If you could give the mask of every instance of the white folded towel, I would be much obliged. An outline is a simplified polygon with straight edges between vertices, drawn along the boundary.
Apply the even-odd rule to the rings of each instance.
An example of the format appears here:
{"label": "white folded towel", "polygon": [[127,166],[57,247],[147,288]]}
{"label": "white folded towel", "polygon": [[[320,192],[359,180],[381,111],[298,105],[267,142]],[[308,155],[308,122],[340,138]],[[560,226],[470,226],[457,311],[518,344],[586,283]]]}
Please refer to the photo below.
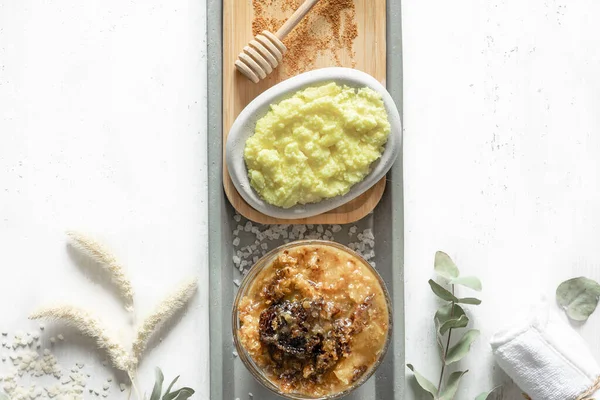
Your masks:
{"label": "white folded towel", "polygon": [[496,361],[521,389],[534,400],[575,400],[600,398],[599,381],[600,369],[580,335],[546,306],[538,307],[527,322],[513,329],[497,333],[490,341]]}

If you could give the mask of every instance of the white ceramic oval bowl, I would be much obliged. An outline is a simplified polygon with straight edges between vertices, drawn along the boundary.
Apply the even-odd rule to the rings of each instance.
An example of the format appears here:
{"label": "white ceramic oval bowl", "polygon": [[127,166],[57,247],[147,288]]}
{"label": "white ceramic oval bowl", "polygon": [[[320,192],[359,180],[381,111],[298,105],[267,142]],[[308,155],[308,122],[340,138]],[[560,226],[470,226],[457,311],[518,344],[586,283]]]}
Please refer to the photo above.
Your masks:
{"label": "white ceramic oval bowl", "polygon": [[[332,67],[307,72],[286,80],[265,91],[244,108],[233,124],[229,133],[226,145],[226,161],[228,170],[235,188],[247,203],[261,213],[275,218],[286,219],[295,219],[306,218],[321,214],[336,208],[354,199],[366,191],[379,181],[389,170],[399,154],[401,148],[402,134],[400,115],[392,98],[385,88],[373,77],[363,72],[348,68]],[[254,134],[256,122],[270,111],[270,106],[292,96],[297,92],[307,87],[325,84],[330,82],[355,88],[368,87],[381,94],[388,116],[391,127],[391,131],[382,156],[371,165],[371,171],[364,180],[356,184],[344,195],[322,200],[317,203],[298,205],[286,209],[266,203],[251,186],[244,158],[245,141]]]}

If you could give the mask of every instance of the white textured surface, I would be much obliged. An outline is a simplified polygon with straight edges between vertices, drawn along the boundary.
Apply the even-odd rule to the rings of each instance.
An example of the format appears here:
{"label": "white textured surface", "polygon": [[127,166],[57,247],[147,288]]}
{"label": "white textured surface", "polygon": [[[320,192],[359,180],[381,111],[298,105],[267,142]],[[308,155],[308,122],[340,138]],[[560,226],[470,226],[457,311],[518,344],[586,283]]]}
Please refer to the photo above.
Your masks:
{"label": "white textured surface", "polygon": [[[556,287],[562,280],[582,274],[600,281],[598,247],[600,232],[600,37],[598,27],[600,5],[597,1],[535,0],[502,0],[450,2],[437,0],[403,0],[403,6],[406,227],[406,360],[437,383],[440,365],[431,320],[437,305],[426,281],[432,277],[433,252],[441,248],[450,254],[464,273],[479,276],[483,282],[482,305],[469,314],[483,334],[460,367],[470,369],[456,398],[467,400],[496,384],[509,380],[493,362],[488,340],[495,331],[507,327],[515,313],[527,308],[543,295],[552,301]],[[595,358],[600,361],[600,315],[597,311],[584,326],[576,328],[589,344]],[[504,399],[522,399],[516,388],[507,383]],[[413,394],[409,372],[408,399],[426,398]]]}
{"label": "white textured surface", "polygon": [[[116,328],[128,325],[115,299],[80,272],[66,250],[64,230],[77,229],[93,234],[108,244],[127,268],[133,281],[139,313],[143,316],[179,280],[193,273],[200,278],[200,290],[187,314],[142,363],[140,370],[141,388],[151,390],[154,366],[163,367],[167,380],[181,373],[180,383],[198,389],[200,399],[208,397],[208,332],[206,239],[206,63],[205,0],[85,1],[0,0],[0,274],[0,329],[12,332],[38,326],[26,320],[28,311],[51,300],[67,300],[93,308]],[[83,362],[93,371],[91,376],[101,382],[111,375],[111,370],[101,365],[103,356],[66,333],[66,342],[55,345],[60,364],[70,367],[73,362]],[[113,385],[110,398],[120,398],[118,389]]]}
{"label": "white textured surface", "polygon": [[[169,376],[182,373],[180,382],[195,387],[205,399],[208,389],[206,284],[205,123],[205,1],[146,1],[60,2],[0,0],[0,305],[0,329],[26,329],[25,313],[48,299],[67,298],[91,304],[116,325],[124,322],[113,299],[81,275],[65,251],[63,231],[73,227],[97,234],[108,243],[131,271],[141,312],[148,311],[159,295],[184,275],[197,272],[201,278],[200,294],[186,316],[141,365],[142,385],[147,389],[152,379],[151,368],[159,364]],[[600,232],[600,113],[600,38],[597,25],[600,6],[596,1],[531,0],[445,2],[438,0],[403,0],[405,98],[406,240],[406,325],[407,359],[432,380],[440,372],[431,321],[436,305],[428,286],[435,249],[443,249],[453,256],[464,273],[478,275],[484,281],[483,304],[470,315],[483,334],[461,366],[470,370],[456,399],[469,399],[507,378],[493,363],[487,341],[496,330],[506,327],[514,314],[544,295],[551,298],[559,281],[581,274],[600,280],[597,251]],[[94,377],[111,374],[99,364],[102,358],[85,346],[64,345],[57,350],[61,359],[94,363]],[[600,360],[600,317],[596,314],[579,330]],[[519,391],[508,383],[504,398],[519,399]],[[409,388],[408,399],[417,398]]]}

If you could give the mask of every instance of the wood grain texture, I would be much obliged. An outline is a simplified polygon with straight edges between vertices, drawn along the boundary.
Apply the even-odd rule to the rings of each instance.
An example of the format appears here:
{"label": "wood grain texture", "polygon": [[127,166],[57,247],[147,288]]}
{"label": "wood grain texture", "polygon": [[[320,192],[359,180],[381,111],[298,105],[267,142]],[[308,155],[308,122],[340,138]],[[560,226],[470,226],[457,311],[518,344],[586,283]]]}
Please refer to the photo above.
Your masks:
{"label": "wood grain texture", "polygon": [[[253,8],[251,0],[224,0],[223,19],[223,125],[224,147],[229,130],[237,116],[248,103],[265,90],[293,75],[286,66],[286,60],[269,76],[258,84],[253,83],[239,73],[235,68],[234,63],[239,53],[253,38],[252,28]],[[344,48],[329,51],[318,55],[310,67],[312,69],[334,66],[352,67],[369,73],[385,85],[386,71],[386,0],[355,0],[356,15],[355,20],[359,34],[354,41],[353,53]],[[311,218],[295,220],[285,220],[269,217],[257,211],[245,202],[237,192],[229,176],[225,163],[223,179],[225,193],[233,206],[240,214],[249,219],[264,224],[287,223],[308,224],[306,223],[340,224],[353,222],[363,217],[373,210],[380,200],[385,188],[385,177],[365,193],[352,201],[336,209]],[[290,16],[279,7],[270,7],[274,17],[283,20]],[[275,5],[282,0],[273,0]]]}

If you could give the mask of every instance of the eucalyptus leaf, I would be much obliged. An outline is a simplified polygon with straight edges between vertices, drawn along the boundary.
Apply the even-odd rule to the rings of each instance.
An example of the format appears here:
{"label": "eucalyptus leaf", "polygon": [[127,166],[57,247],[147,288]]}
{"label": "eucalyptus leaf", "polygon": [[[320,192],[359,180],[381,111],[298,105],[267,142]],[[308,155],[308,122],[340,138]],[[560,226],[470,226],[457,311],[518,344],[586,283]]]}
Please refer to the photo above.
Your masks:
{"label": "eucalyptus leaf", "polygon": [[150,400],[160,400],[162,391],[162,387],[164,379],[164,376],[160,368],[156,368],[155,371],[156,380],[155,383],[151,396],[150,395]]}
{"label": "eucalyptus leaf", "polygon": [[451,284],[455,284],[467,287],[477,291],[481,291],[482,289],[482,285],[480,280],[476,277],[470,276],[466,276],[468,277],[458,277],[451,280],[450,281]]}
{"label": "eucalyptus leaf", "polygon": [[445,364],[449,365],[460,360],[466,356],[470,349],[471,345],[477,338],[480,334],[480,331],[473,329],[466,332],[462,337],[454,346],[449,349],[445,360]]}
{"label": "eucalyptus leaf", "polygon": [[184,387],[164,397],[163,396],[163,400],[185,400],[192,396],[195,392],[194,390],[188,387]]}
{"label": "eucalyptus leaf", "polygon": [[437,329],[439,329],[443,324],[452,319],[459,318],[465,314],[464,310],[460,305],[448,303],[449,304],[445,304],[439,308],[434,317],[434,321]]}
{"label": "eucalyptus leaf", "polygon": [[444,388],[440,394],[439,400],[453,400],[456,394],[462,376],[468,372],[468,371],[458,371],[454,372],[450,375],[446,384]]}
{"label": "eucalyptus leaf", "polygon": [[434,269],[436,273],[440,276],[450,280],[458,278],[459,274],[459,270],[450,257],[445,253],[441,251],[437,251],[435,255],[434,265]]}
{"label": "eucalyptus leaf", "polygon": [[501,387],[502,386],[496,386],[491,390],[487,392],[482,393],[475,398],[475,400],[488,400],[488,397]]}
{"label": "eucalyptus leaf", "polygon": [[578,277],[566,281],[560,284],[556,291],[556,296],[558,304],[563,307],[570,318],[576,321],[586,321],[590,315],[594,312],[598,304],[600,293],[600,284],[593,280],[583,277]]}
{"label": "eucalyptus leaf", "polygon": [[168,387],[165,393],[162,398],[164,400],[169,400],[169,398],[168,396],[171,392],[171,390],[175,383],[176,383],[180,376],[177,376],[171,383]]}
{"label": "eucalyptus leaf", "polygon": [[454,302],[458,302],[458,298],[455,297],[451,292],[444,288],[436,282],[435,281],[430,279],[429,283],[433,292],[439,297],[444,300]]}
{"label": "eucalyptus leaf", "polygon": [[451,319],[442,324],[439,329],[439,333],[440,335],[444,335],[449,329],[459,328],[463,328],[467,326],[469,321],[468,317],[465,315],[461,315],[460,317],[455,319]]}
{"label": "eucalyptus leaf", "polygon": [[476,305],[480,305],[482,301],[480,299],[474,298],[462,298],[457,300],[458,303]]}
{"label": "eucalyptus leaf", "polygon": [[461,306],[457,304],[448,303],[439,308],[434,317],[435,326],[437,335],[436,336],[437,341],[438,345],[443,352],[444,349],[442,339],[443,334],[440,332],[440,328],[449,321],[453,319],[460,319],[463,315],[466,319],[465,313]]}
{"label": "eucalyptus leaf", "polygon": [[434,384],[424,377],[419,373],[415,370],[412,364],[407,364],[407,366],[413,373],[417,382],[422,389],[428,392],[434,396],[435,397],[437,393],[437,389]]}

